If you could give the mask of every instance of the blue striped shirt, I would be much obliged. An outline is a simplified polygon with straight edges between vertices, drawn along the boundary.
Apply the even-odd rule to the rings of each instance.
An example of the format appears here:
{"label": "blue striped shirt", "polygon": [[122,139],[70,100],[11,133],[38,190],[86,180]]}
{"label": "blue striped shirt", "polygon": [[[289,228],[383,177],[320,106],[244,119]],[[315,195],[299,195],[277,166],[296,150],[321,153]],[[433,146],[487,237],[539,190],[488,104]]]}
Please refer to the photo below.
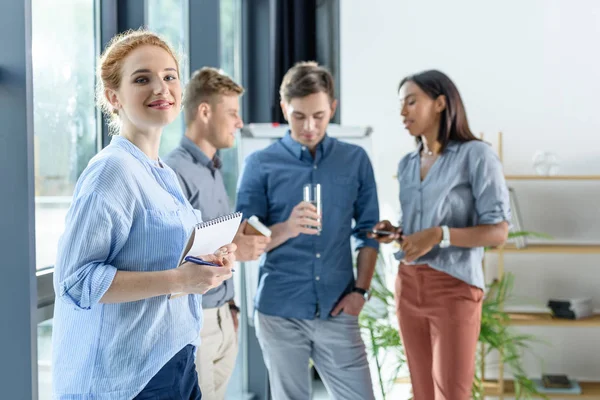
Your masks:
{"label": "blue striped shirt", "polygon": [[54,276],[56,299],[53,326],[53,379],[54,397],[60,399],[118,400],[134,398],[167,362],[185,346],[197,340],[202,323],[201,296],[189,295],[170,300],[165,296],[118,304],[103,304],[98,302],[108,289],[117,271],[161,271],[176,267],[185,241],[194,224],[201,221],[200,212],[193,209],[184,196],[174,172],[168,166],[161,167],[125,138],[115,135],[109,145],[93,158],[78,180],[66,221],[65,231],[60,241]]}
{"label": "blue striped shirt", "polygon": [[[430,169],[424,180],[420,179],[420,153],[421,147],[403,158],[399,163],[398,176],[400,187],[400,200],[402,212],[401,224],[404,234],[409,235],[433,227],[445,225],[451,228],[462,228],[480,225],[488,225],[510,220],[510,204],[508,190],[499,158],[488,144],[480,141],[471,141],[463,143],[451,141]],[[474,286],[484,289],[485,285],[482,266],[483,247],[465,248],[452,246],[445,248],[435,246],[431,251],[413,262],[419,264],[426,264]],[[396,257],[400,259],[405,256],[400,251]]]}

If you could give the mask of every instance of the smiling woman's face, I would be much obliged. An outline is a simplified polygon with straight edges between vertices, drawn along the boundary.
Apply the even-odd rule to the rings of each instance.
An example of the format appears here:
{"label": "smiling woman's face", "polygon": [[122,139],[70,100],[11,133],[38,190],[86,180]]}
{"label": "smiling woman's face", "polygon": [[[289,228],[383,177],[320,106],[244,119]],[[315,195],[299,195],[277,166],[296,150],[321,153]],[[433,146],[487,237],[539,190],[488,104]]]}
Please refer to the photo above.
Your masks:
{"label": "smiling woman's face", "polygon": [[180,112],[182,91],[181,85],[178,74],[177,63],[169,53],[158,46],[144,45],[133,50],[123,61],[121,72],[121,84],[117,90],[107,89],[106,96],[114,108],[118,110],[120,119],[126,124],[132,124],[138,129],[142,130],[154,128],[161,128],[174,121]]}

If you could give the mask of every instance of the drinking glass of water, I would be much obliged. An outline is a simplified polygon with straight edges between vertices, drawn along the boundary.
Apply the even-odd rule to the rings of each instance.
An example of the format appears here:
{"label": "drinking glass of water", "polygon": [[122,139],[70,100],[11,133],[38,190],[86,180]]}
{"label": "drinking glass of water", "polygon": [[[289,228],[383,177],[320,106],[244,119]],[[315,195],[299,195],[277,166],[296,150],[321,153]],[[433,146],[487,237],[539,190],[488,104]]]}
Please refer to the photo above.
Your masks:
{"label": "drinking glass of water", "polygon": [[[308,202],[315,206],[319,217],[318,221],[322,222],[322,213],[321,190],[321,184],[305,184],[303,188],[303,201]],[[321,226],[314,226],[314,228],[321,232]]]}

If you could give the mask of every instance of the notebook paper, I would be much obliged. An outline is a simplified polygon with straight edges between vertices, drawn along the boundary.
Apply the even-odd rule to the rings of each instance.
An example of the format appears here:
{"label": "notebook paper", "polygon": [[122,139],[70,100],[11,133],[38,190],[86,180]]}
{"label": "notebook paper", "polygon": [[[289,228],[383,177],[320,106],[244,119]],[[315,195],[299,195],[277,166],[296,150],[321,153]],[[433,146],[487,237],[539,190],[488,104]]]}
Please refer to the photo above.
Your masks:
{"label": "notebook paper", "polygon": [[[188,239],[178,262],[178,266],[182,264],[185,256],[200,256],[209,254],[213,254],[223,246],[232,242],[240,226],[242,215],[239,211],[207,221],[195,225]],[[183,293],[171,294],[171,299],[185,294]]]}

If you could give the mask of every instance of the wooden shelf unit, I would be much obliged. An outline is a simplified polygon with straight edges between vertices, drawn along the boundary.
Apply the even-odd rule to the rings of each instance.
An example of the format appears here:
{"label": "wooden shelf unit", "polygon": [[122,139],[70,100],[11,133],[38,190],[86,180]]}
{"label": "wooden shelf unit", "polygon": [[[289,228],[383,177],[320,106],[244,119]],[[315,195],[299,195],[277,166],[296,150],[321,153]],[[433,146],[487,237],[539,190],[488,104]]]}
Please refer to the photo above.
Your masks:
{"label": "wooden shelf unit", "polygon": [[[517,248],[512,244],[493,249],[488,249],[487,253],[496,254],[498,258],[498,278],[502,277],[504,273],[504,253],[531,254],[535,253],[566,254],[600,254],[600,244],[549,244],[530,244],[523,248]],[[515,312],[509,314],[511,318],[509,322],[511,326],[534,326],[567,327],[571,328],[580,327],[600,327],[600,313],[588,318],[577,320],[571,320],[555,318],[549,313],[523,313]],[[515,396],[514,382],[504,378],[504,364],[500,362],[498,372],[500,378],[497,380],[484,382],[484,397],[497,397],[501,399]],[[505,175],[506,180],[570,181],[591,181],[600,180],[600,175],[567,175],[549,176],[527,175]],[[600,382],[579,382],[583,393],[579,395],[553,394],[543,394],[549,398],[600,399]],[[498,150],[500,161],[503,162],[503,149],[502,132],[498,133]],[[480,374],[485,380],[485,359],[482,360]],[[482,344],[481,349],[481,355],[485,355],[485,350]]]}
{"label": "wooden shelf unit", "polygon": [[[600,399],[600,382],[578,382],[582,389],[582,393],[577,395],[571,394],[544,394],[549,398],[565,398],[569,399],[573,398],[582,399],[593,399],[597,400]],[[504,386],[502,391],[499,381],[488,381],[484,382],[484,396],[495,397],[495,396],[502,397],[504,396],[511,397],[515,396],[514,382],[511,380],[504,380],[503,383]]]}
{"label": "wooden shelf unit", "polygon": [[[600,180],[600,175],[548,175],[550,176],[529,174],[519,175],[514,174],[512,175],[505,175],[505,180],[529,180],[552,181],[579,181]],[[504,159],[503,158],[504,153],[503,148],[503,137],[502,132],[498,132],[498,155],[501,162],[503,163]],[[480,136],[483,141],[484,137],[482,132]]]}
{"label": "wooden shelf unit", "polygon": [[576,320],[572,320],[553,317],[550,313],[510,313],[510,325],[515,326],[540,326],[563,327],[600,327],[600,314],[594,314],[593,316]]}

